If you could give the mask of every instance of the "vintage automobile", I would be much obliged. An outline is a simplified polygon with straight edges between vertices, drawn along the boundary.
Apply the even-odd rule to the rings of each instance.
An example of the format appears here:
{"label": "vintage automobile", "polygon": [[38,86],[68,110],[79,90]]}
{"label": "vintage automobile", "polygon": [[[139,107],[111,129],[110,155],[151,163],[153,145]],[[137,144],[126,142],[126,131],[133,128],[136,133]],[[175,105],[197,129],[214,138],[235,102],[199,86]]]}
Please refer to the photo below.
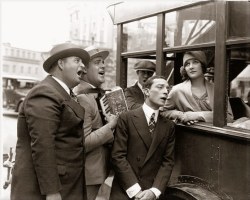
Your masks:
{"label": "vintage automobile", "polygon": [[15,112],[18,112],[21,107],[22,104],[25,97],[31,88],[35,86],[39,81],[37,78],[24,76],[12,75],[4,75],[2,76],[3,86],[3,107],[7,108],[8,109],[14,109]]}

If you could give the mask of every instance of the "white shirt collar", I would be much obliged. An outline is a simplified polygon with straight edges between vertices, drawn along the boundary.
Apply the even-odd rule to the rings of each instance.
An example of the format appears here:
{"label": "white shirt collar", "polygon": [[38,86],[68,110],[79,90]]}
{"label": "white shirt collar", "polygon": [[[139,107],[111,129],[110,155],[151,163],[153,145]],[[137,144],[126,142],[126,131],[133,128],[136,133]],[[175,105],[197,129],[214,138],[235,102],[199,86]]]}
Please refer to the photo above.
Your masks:
{"label": "white shirt collar", "polygon": [[85,81],[83,82],[86,82],[89,86],[90,84],[91,88],[97,88],[95,86]]}
{"label": "white shirt collar", "polygon": [[144,103],[142,107],[143,110],[145,114],[148,124],[149,124],[150,118],[153,113],[155,113],[155,122],[157,122],[157,120],[159,113],[159,109],[157,110],[155,110],[150,107],[145,103]]}
{"label": "white shirt collar", "polygon": [[66,84],[64,82],[57,78],[53,76],[51,77],[56,80],[66,91],[70,96],[70,90]]}

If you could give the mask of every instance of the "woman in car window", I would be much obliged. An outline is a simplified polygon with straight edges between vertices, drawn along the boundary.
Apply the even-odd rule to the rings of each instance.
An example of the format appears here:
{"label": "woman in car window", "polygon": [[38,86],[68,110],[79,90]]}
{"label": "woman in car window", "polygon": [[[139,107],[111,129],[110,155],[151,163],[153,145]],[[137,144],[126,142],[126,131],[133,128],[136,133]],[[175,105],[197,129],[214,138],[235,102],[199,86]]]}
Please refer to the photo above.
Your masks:
{"label": "woman in car window", "polygon": [[[206,71],[207,61],[205,53],[201,51],[191,51],[185,53],[183,57],[183,65],[180,70],[183,82],[174,86],[173,87],[168,96],[168,98],[164,107],[164,112],[161,113],[166,117],[189,125],[199,121],[212,122],[213,118],[214,90],[214,85],[206,80],[204,75]],[[233,119],[232,111],[229,105],[228,117],[227,118],[230,123]]]}

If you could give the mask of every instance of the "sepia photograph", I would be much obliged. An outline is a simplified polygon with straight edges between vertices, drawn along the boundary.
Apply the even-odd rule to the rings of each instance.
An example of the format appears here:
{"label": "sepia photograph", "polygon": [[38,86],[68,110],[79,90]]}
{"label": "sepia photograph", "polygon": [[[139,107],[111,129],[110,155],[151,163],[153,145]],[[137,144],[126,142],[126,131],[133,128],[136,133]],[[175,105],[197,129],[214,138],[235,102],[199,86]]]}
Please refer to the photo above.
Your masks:
{"label": "sepia photograph", "polygon": [[0,116],[0,200],[196,200],[250,200],[250,0],[76,0],[0,0],[0,83],[1,103]]}

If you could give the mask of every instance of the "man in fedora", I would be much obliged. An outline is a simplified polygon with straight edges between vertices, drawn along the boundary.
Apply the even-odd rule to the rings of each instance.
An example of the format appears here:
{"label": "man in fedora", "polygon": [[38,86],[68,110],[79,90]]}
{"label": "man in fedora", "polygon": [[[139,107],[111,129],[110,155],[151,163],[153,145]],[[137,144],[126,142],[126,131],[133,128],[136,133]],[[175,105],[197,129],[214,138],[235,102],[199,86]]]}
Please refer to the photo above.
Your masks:
{"label": "man in fedora", "polygon": [[90,61],[88,66],[83,70],[82,79],[81,83],[73,89],[77,95],[80,104],[84,107],[85,111],[84,126],[85,147],[86,157],[85,168],[86,184],[88,200],[94,200],[98,193],[100,187],[108,176],[109,168],[109,151],[108,144],[113,142],[113,131],[116,125],[117,121],[117,117],[114,115],[105,116],[106,120],[105,120],[100,108],[99,101],[99,97],[102,92],[101,86],[105,81],[105,60],[109,54],[109,52],[105,50],[100,50],[97,48],[92,46],[85,49],[90,55]]}
{"label": "man in fedora", "polygon": [[134,66],[134,70],[135,68],[138,77],[138,81],[132,86],[125,89],[124,92],[127,103],[128,109],[131,110],[135,109],[141,106],[144,102],[144,94],[142,89],[143,87],[143,85],[147,80],[150,77],[154,74],[156,66],[155,63],[154,63],[150,61],[138,61]]}
{"label": "man in fedora", "polygon": [[13,175],[11,191],[11,200],[87,200],[86,195],[84,168],[84,140],[82,136],[82,131],[84,116],[84,109],[74,100],[71,89],[80,83],[80,77],[82,72],[83,64],[86,66],[89,61],[89,54],[81,48],[71,43],[65,43],[54,46],[50,52],[50,57],[44,62],[43,67],[49,75],[29,92],[25,99],[18,117],[16,154],[15,165],[13,171]]}

